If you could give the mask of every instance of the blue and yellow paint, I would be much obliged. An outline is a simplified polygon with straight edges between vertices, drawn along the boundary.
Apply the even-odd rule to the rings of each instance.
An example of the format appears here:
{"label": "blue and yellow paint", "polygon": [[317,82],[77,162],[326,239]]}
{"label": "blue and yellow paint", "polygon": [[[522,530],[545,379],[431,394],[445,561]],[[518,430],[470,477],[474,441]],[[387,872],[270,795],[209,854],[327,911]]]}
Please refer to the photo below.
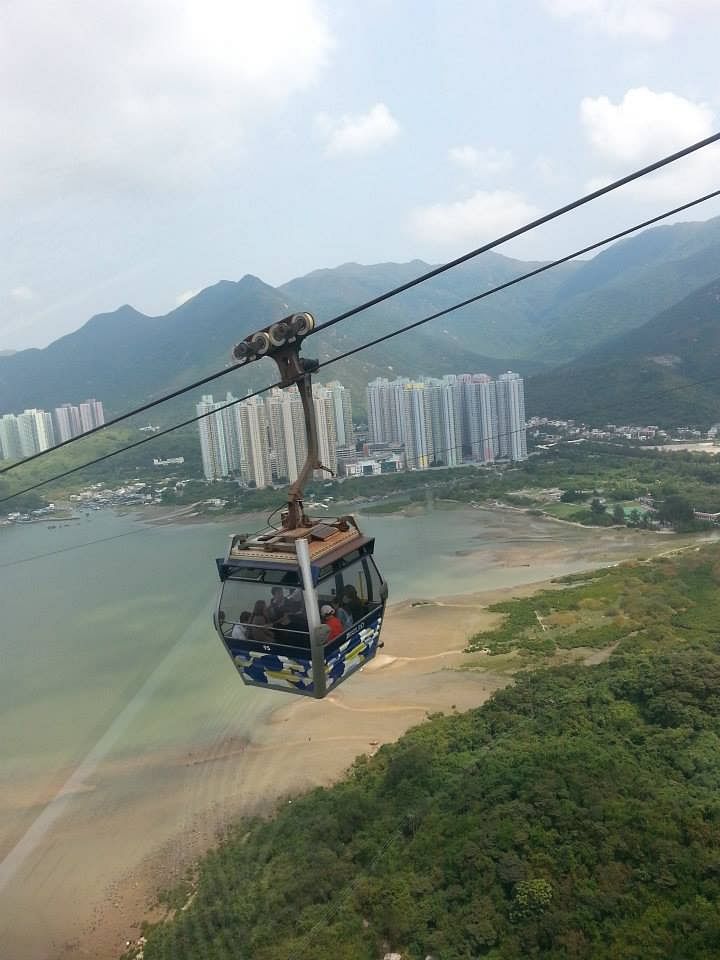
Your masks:
{"label": "blue and yellow paint", "polygon": [[[309,695],[313,695],[315,690],[312,663],[308,652],[308,658],[286,656],[269,652],[247,650],[236,653],[232,658],[244,683]],[[336,649],[325,653],[326,688],[328,692],[374,657],[377,652],[382,622],[382,609],[377,616],[369,619],[357,629],[351,628],[345,641]]]}

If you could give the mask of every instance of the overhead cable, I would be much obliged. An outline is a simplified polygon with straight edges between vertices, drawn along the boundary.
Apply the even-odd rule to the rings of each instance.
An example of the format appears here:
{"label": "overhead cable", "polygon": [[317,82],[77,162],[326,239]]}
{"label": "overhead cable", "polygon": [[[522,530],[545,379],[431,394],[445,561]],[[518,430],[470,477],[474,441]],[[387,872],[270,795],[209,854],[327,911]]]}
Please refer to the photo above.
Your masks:
{"label": "overhead cable", "polygon": [[171,392],[115,417],[80,434],[55,444],[51,447],[33,454],[0,469],[0,475],[8,472],[55,451],[101,431],[105,430],[139,414],[206,384],[236,369],[241,364],[232,364],[221,370],[197,380],[190,384]]}
{"label": "overhead cable", "polygon": [[549,262],[535,269],[520,275],[490,289],[388,333],[349,350],[319,365],[322,367],[346,358],[360,351],[379,344],[434,320],[447,315],[473,303],[477,302],[577,258],[600,247],[620,239],[676,214],[720,195],[720,190],[716,190],[697,199],[684,204],[580,249],[570,254]]}
{"label": "overhead cable", "polygon": [[[716,190],[587,246],[487,290],[477,295],[348,350],[319,364],[318,370],[331,365],[357,353],[386,341],[471,304],[484,299],[605,245],[720,195],[720,190]],[[105,461],[220,412],[230,407],[261,395],[283,385],[279,380],[244,397],[234,399],[207,412],[188,419],[127,445],[28,486],[0,499],[0,504]],[[720,378],[711,377],[697,383],[709,382]],[[668,390],[683,389],[685,385]]]}
{"label": "overhead cable", "polygon": [[435,268],[415,278],[336,316],[316,327],[312,333],[316,333],[416,286],[528,232],[619,188],[641,178],[720,140],[720,131],[685,148],[618,179],[522,226],[457,258]]}
{"label": "overhead cable", "polygon": [[[461,256],[346,311],[317,326],[312,333],[317,333],[429,280],[505,243],[619,188],[643,177],[720,140],[720,131],[602,187]],[[60,449],[107,428],[115,425],[221,377],[245,364],[229,364],[229,365],[194,382],[117,416],[104,423],[42,451],[38,452],[0,469],[1,475],[46,455],[52,450]]]}

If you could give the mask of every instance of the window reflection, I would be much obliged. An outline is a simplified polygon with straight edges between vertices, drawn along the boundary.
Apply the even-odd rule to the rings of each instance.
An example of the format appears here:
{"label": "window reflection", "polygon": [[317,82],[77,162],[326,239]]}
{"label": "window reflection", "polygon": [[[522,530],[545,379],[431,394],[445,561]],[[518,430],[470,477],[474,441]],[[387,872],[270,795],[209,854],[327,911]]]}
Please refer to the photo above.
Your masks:
{"label": "window reflection", "polygon": [[231,648],[234,642],[250,641],[265,645],[276,644],[309,649],[308,626],[303,591],[295,585],[285,586],[278,583],[231,579],[224,582],[218,617],[221,629]]}
{"label": "window reflection", "polygon": [[321,608],[326,605],[332,606],[343,625],[345,631],[381,606],[381,587],[382,581],[373,561],[369,555],[365,555],[344,566],[338,564],[336,570],[321,581],[318,587],[318,600]]}

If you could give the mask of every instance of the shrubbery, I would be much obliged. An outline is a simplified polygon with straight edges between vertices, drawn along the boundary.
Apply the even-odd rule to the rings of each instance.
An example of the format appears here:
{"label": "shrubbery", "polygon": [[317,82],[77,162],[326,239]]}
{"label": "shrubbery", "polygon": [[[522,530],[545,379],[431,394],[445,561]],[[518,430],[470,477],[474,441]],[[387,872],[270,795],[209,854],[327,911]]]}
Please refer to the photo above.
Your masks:
{"label": "shrubbery", "polygon": [[[568,666],[524,674],[479,710],[431,719],[373,757],[358,759],[347,778],[333,788],[316,790],[283,809],[268,823],[243,824],[203,861],[192,902],[171,921],[149,931],[144,960],[317,960],[375,960],[391,949],[408,959],[581,960],[710,960],[719,954],[720,926],[717,898],[720,849],[720,632],[719,549],[713,547],[675,559],[602,571],[573,587],[502,605],[506,622],[483,636],[507,647],[524,641],[538,604],[591,612],[582,600],[640,595],[666,601],[599,667]],[[576,630],[570,637],[583,645],[616,640],[611,624]]]}

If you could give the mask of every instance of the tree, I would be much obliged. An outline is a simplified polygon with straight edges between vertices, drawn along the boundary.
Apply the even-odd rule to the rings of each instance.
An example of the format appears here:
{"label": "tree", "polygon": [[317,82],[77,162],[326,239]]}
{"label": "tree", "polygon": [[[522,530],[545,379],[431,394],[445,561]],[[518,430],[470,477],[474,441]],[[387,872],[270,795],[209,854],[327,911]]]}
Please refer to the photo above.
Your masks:
{"label": "tree", "polygon": [[673,528],[678,531],[684,531],[693,529],[694,523],[694,511],[692,506],[688,500],[681,496],[676,494],[669,494],[661,503],[658,510],[658,517],[661,521],[672,524]]}
{"label": "tree", "polygon": [[620,503],[615,503],[613,510],[613,519],[615,523],[620,524],[625,524],[625,514],[624,509]]}
{"label": "tree", "polygon": [[545,879],[539,878],[517,882],[514,898],[510,910],[510,917],[513,922],[541,914],[551,902],[553,897],[553,888],[550,882]]}
{"label": "tree", "polygon": [[591,502],[590,506],[590,510],[594,517],[598,517],[606,512],[606,506],[598,497],[594,497]]}
{"label": "tree", "polygon": [[640,512],[637,508],[633,508],[630,512],[629,517],[629,522],[631,526],[638,527],[641,525],[643,517]]}
{"label": "tree", "polygon": [[570,503],[580,502],[585,499],[585,495],[580,491],[573,488],[569,488],[563,492],[560,498],[561,502]]}

